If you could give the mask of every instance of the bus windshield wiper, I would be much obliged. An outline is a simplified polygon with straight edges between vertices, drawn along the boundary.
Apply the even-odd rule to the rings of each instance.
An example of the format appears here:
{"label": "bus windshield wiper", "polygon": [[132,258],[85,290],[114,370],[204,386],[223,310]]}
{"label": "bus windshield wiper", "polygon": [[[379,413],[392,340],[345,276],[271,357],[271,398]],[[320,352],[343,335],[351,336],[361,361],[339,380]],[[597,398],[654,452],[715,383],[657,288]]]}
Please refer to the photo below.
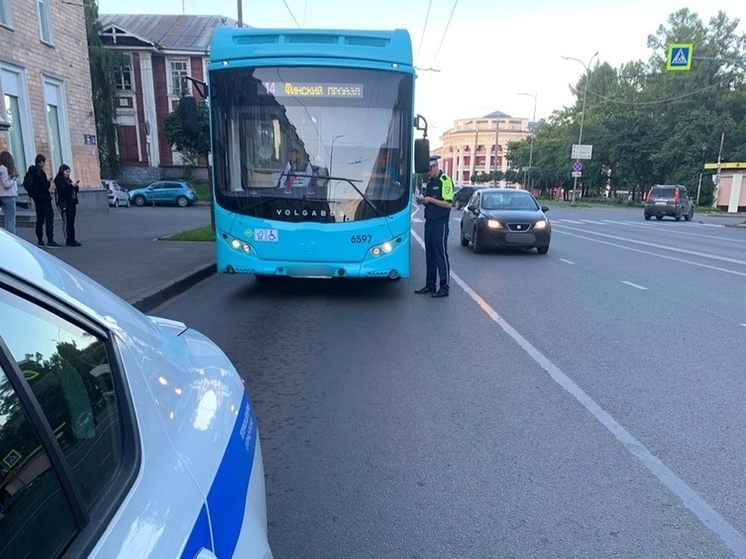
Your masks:
{"label": "bus windshield wiper", "polygon": [[379,210],[371,201],[354,183],[357,182],[363,182],[362,180],[356,179],[350,179],[343,177],[323,177],[329,180],[340,180],[346,182],[352,186],[355,190],[367,204],[376,214],[378,217],[382,217],[382,214]]}

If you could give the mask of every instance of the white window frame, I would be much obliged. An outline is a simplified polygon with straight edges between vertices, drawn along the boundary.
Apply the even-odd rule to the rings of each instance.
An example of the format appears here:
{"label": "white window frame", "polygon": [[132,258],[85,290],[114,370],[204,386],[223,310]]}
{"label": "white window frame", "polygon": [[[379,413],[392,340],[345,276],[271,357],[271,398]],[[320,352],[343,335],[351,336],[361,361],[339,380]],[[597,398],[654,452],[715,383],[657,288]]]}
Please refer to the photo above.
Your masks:
{"label": "white window frame", "polygon": [[[177,75],[182,76],[181,72],[184,71],[183,77],[187,77],[190,76],[190,60],[187,58],[180,58],[178,59],[169,59],[168,72],[168,82],[169,94],[175,96],[181,96],[182,94],[189,95],[191,90],[191,85],[189,81],[185,79],[185,89],[183,92],[180,86],[177,86],[174,79]],[[179,74],[174,74],[174,64],[184,64],[184,70],[178,69]]]}
{"label": "white window frame", "polygon": [[[115,78],[115,87],[116,91],[127,91],[129,92],[134,91],[134,77],[131,53],[123,55],[126,60],[126,64],[123,64],[117,71]],[[125,79],[125,74],[129,74],[129,87]]]}
{"label": "white window frame", "polygon": [[42,42],[53,46],[53,30],[51,12],[51,0],[37,0],[37,8],[39,27],[40,38]]}
{"label": "white window frame", "polygon": [[47,157],[50,162],[50,171],[55,175],[58,167],[63,163],[73,167],[71,141],[69,129],[69,117],[67,107],[67,98],[65,88],[65,82],[56,78],[44,75],[43,78],[44,102],[45,124],[47,128],[48,137],[51,147],[53,144],[52,131],[49,126],[48,120],[46,117],[49,105],[55,106],[57,111],[61,148],[60,161],[56,160],[51,150]]}
{"label": "white window frame", "polygon": [[[14,154],[16,167],[25,171],[33,162],[36,152],[32,119],[29,100],[26,73],[23,68],[0,61],[0,93],[3,97],[4,103],[4,95],[9,95],[17,98],[19,106],[19,118],[23,136],[23,145],[26,161],[22,161]],[[9,107],[5,107],[6,112]]]}
{"label": "white window frame", "polygon": [[10,2],[9,0],[0,0],[0,25],[12,28],[13,24],[12,19],[12,14]]}

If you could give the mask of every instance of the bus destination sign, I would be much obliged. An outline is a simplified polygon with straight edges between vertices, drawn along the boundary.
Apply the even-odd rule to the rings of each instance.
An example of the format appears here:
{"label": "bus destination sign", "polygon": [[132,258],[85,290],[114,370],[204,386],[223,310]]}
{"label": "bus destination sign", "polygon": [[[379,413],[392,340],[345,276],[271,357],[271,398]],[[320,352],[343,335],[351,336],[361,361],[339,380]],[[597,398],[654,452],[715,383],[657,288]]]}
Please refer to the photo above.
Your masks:
{"label": "bus destination sign", "polygon": [[267,92],[277,97],[295,97],[344,98],[363,98],[363,83],[358,84],[318,83],[299,82],[287,83],[265,82],[263,84]]}

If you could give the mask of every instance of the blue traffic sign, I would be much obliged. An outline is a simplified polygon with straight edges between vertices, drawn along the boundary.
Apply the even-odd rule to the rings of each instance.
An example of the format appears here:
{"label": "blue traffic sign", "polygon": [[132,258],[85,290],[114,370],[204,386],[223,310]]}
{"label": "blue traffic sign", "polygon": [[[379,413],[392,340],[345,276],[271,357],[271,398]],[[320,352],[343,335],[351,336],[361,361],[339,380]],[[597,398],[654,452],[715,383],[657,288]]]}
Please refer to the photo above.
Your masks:
{"label": "blue traffic sign", "polygon": [[670,71],[686,71],[691,69],[692,63],[693,43],[674,43],[669,45],[667,56],[667,63],[666,68]]}
{"label": "blue traffic sign", "polygon": [[577,160],[572,164],[572,171],[577,172],[581,172],[583,169],[583,164],[581,161]]}

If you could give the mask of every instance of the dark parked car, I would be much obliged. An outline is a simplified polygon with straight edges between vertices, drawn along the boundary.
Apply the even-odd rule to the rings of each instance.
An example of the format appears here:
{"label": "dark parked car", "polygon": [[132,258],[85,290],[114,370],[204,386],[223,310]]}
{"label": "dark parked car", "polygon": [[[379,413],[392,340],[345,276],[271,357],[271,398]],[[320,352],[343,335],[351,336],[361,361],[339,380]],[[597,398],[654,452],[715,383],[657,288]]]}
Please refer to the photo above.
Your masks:
{"label": "dark parked car", "polygon": [[689,196],[685,187],[681,185],[654,185],[650,190],[647,195],[644,207],[644,216],[645,220],[650,220],[653,215],[658,220],[662,220],[664,216],[669,216],[674,217],[676,221],[680,221],[682,216],[687,221],[692,220],[694,213],[694,204]]}
{"label": "dark parked car", "polygon": [[185,181],[167,180],[153,182],[147,186],[142,188],[131,190],[129,194],[131,202],[138,206],[142,206],[148,204],[176,204],[181,207],[185,207],[190,205],[197,201],[197,193],[191,184]]}
{"label": "dark parked car", "polygon": [[461,245],[466,247],[471,243],[473,251],[478,253],[489,247],[537,249],[538,254],[547,254],[551,238],[551,225],[545,214],[550,208],[538,204],[533,196],[527,190],[482,188],[475,191],[464,210],[461,221],[460,232]]}
{"label": "dark parked car", "polygon": [[464,207],[473,194],[477,187],[471,186],[465,186],[461,187],[456,187],[453,198],[453,206],[456,210]]}

